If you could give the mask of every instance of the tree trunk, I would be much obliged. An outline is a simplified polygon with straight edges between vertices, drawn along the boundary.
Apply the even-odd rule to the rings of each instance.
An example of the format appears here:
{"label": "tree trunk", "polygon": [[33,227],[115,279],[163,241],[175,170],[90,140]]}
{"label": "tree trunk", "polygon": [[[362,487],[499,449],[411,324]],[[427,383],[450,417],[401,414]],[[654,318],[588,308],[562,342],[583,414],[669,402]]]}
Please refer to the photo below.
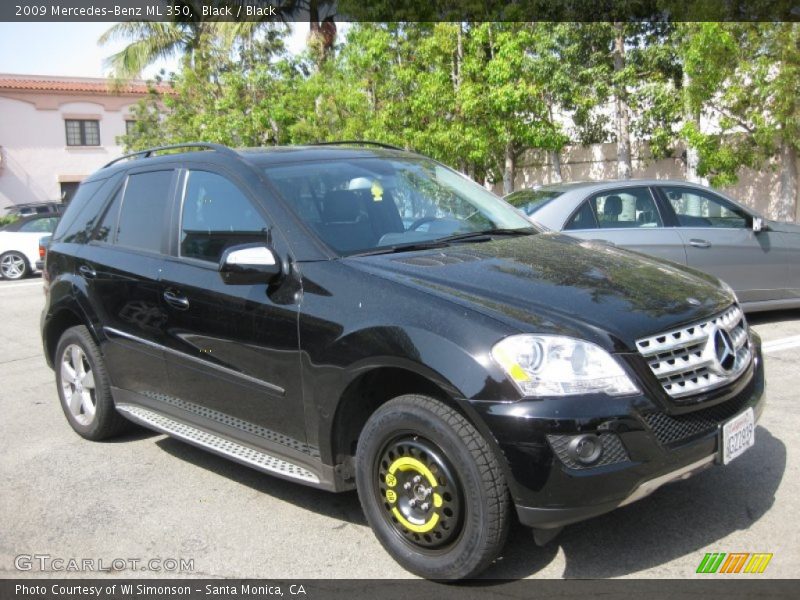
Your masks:
{"label": "tree trunk", "polygon": [[780,221],[792,221],[800,218],[800,202],[798,198],[798,185],[797,150],[789,143],[784,141],[781,146],[780,158],[781,164],[781,171],[777,198],[770,202],[768,218]]}
{"label": "tree trunk", "polygon": [[515,158],[512,145],[510,142],[506,144],[505,155],[505,160],[503,178],[503,193],[506,195],[514,191],[515,165]]}
{"label": "tree trunk", "polygon": [[551,150],[550,155],[552,167],[552,171],[553,181],[558,182],[563,181],[561,167],[560,150]]}
{"label": "tree trunk", "polygon": [[[693,108],[689,99],[689,95],[688,91],[691,85],[691,77],[684,68],[682,79],[682,85],[684,93],[684,117],[687,122],[693,123],[699,132],[699,125],[700,115]],[[686,147],[686,161],[685,178],[689,181],[695,183],[704,183],[697,172],[699,161],[699,154],[697,149],[687,144]]]}
{"label": "tree trunk", "polygon": [[[629,125],[630,116],[627,101],[627,92],[623,81],[619,86],[615,93],[617,141],[618,178],[623,179],[630,179],[632,175],[631,151]],[[619,73],[625,68],[625,54],[623,24],[618,22],[614,25],[616,32],[613,56],[614,73]]]}

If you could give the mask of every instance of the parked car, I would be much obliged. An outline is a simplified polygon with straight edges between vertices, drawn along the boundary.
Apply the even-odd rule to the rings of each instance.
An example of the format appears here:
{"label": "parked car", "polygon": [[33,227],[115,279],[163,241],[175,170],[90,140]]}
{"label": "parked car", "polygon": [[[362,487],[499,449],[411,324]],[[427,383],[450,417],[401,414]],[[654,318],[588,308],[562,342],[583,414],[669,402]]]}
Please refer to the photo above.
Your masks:
{"label": "parked car", "polygon": [[5,208],[8,215],[18,215],[22,217],[40,215],[60,215],[63,211],[64,205],[60,202],[42,202],[38,203],[31,203],[17,204]]}
{"label": "parked car", "polygon": [[0,276],[5,279],[16,280],[24,278],[33,272],[39,256],[39,239],[46,233],[51,233],[55,228],[59,217],[51,215],[38,216],[21,218],[0,229]]}
{"label": "parked car", "polygon": [[[764,373],[759,337],[750,330],[732,292],[713,277],[668,262],[538,229],[495,195],[432,159],[381,145],[328,145],[236,151],[223,146],[201,144],[146,150],[109,164],[82,182],[48,248],[46,301],[41,320],[44,350],[67,421],[79,435],[94,441],[122,432],[128,419],[269,474],[333,492],[357,489],[367,519],[381,544],[404,568],[428,578],[460,578],[477,574],[494,560],[505,543],[513,512],[543,543],[565,525],[610,511],[714,464],[727,464],[753,445],[755,425],[763,409]],[[737,502],[731,491],[719,490],[728,503]],[[198,150],[161,155],[161,150]]]}
{"label": "parked car", "polygon": [[38,253],[39,257],[35,264],[35,268],[41,272],[44,268],[47,250],[51,239],[51,234],[47,234],[39,239],[38,246]]}
{"label": "parked car", "polygon": [[712,189],[683,181],[655,180],[627,180],[623,181],[592,181],[550,185],[509,194],[505,199],[525,212],[531,219],[552,230],[564,232],[576,238],[605,240],[618,246],[663,258],[704,271],[723,280],[733,288],[746,312],[800,307],[800,225],[767,220],[751,209]]}

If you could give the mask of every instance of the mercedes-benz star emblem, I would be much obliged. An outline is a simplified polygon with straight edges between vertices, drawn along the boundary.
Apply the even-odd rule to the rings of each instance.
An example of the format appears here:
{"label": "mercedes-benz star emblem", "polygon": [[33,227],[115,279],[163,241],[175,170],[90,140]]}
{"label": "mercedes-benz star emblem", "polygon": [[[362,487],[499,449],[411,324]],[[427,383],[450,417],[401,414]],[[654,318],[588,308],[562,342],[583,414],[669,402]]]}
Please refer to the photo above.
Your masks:
{"label": "mercedes-benz star emblem", "polygon": [[720,367],[723,371],[728,372],[732,370],[734,366],[736,358],[736,354],[734,349],[732,340],[728,332],[722,329],[717,328],[710,337],[710,341],[713,345],[714,355]]}

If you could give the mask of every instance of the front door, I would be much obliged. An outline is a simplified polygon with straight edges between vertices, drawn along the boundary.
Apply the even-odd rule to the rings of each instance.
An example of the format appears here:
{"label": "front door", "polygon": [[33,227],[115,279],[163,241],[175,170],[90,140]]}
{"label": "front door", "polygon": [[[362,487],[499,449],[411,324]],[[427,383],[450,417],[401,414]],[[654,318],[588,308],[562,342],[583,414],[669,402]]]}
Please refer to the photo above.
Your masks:
{"label": "front door", "polygon": [[789,297],[789,266],[784,241],[779,233],[767,231],[756,232],[752,231],[752,216],[734,204],[713,193],[695,188],[676,186],[661,186],[670,207],[674,210],[678,225],[677,229],[685,246],[688,265],[716,276],[730,285],[736,292],[740,302],[753,302],[778,299]]}
{"label": "front door", "polygon": [[227,175],[209,170],[189,170],[184,173],[182,204],[176,215],[178,237],[175,249],[162,274],[161,297],[167,317],[167,365],[170,396],[164,399],[206,426],[231,436],[260,443],[266,442],[302,452],[305,448],[304,414],[301,394],[297,324],[298,306],[288,278],[279,285],[229,285],[224,283],[218,271],[222,251],[233,245],[268,240],[269,226],[266,216],[243,186]]}

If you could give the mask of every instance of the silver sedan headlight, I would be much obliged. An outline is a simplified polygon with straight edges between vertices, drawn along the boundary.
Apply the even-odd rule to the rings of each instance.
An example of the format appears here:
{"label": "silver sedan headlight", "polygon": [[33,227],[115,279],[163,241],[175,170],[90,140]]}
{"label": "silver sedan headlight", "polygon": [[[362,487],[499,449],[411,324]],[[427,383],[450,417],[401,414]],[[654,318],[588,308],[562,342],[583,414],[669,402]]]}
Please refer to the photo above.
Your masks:
{"label": "silver sedan headlight", "polygon": [[638,393],[639,389],[616,360],[607,352],[595,344],[578,339],[564,336],[523,334],[508,337],[496,344],[492,350],[492,356],[524,396],[565,396],[589,393],[605,393],[611,395],[625,395]]}

